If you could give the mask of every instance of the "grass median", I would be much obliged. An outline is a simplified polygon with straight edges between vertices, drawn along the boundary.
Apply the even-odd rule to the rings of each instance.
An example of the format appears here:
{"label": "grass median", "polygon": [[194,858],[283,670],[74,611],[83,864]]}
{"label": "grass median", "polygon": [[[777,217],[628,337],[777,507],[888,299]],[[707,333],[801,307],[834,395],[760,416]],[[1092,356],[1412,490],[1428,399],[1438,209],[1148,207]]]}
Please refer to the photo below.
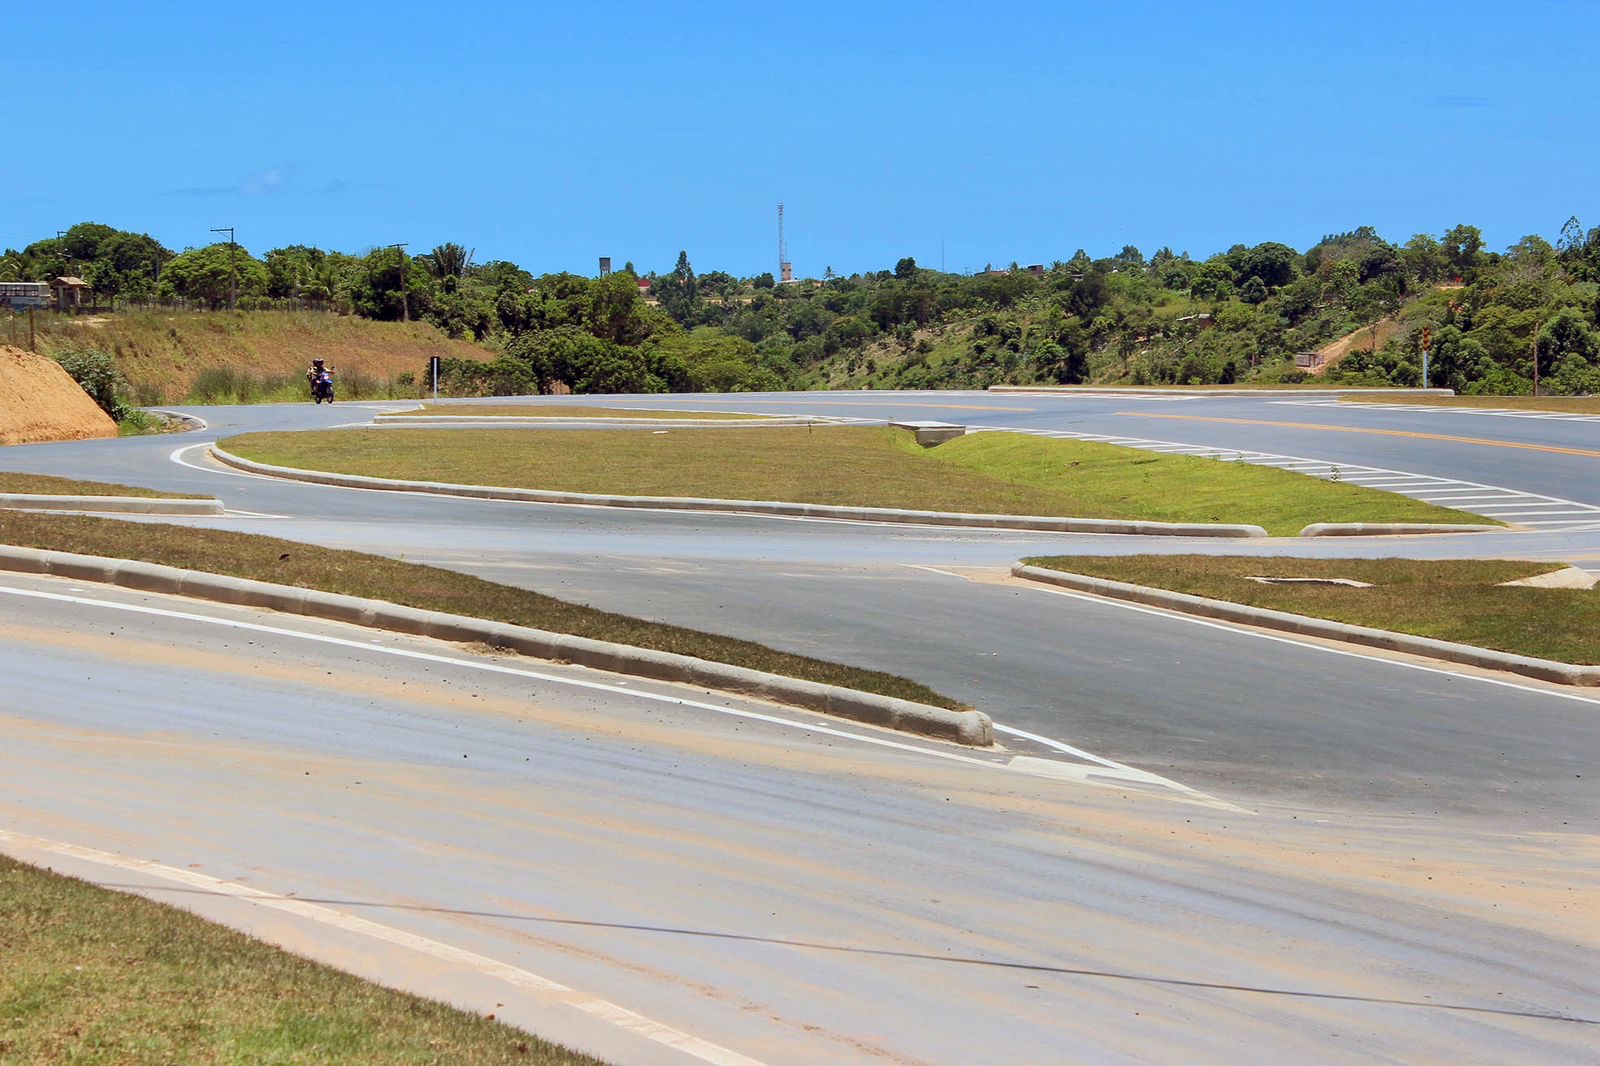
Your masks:
{"label": "grass median", "polygon": [[[1029,558],[1031,565],[1221,600],[1580,665],[1600,664],[1600,590],[1506,587],[1500,584],[1561,569],[1552,563],[1485,560],[1427,561],[1392,559],[1306,559],[1194,556],[1070,557]],[[1370,584],[1368,588],[1315,584],[1274,584],[1252,581],[1252,577],[1343,579]]]}
{"label": "grass median", "polygon": [[1398,404],[1470,409],[1507,409],[1521,411],[1578,414],[1600,414],[1600,396],[1437,396],[1433,395],[1411,396],[1389,396],[1378,394],[1359,393],[1340,396],[1341,401],[1377,404]]}
{"label": "grass median", "polygon": [[0,493],[56,495],[118,496],[146,498],[187,499],[210,498],[194,494],[160,491],[112,483],[85,481],[46,475],[6,472],[0,471]]}
{"label": "grass median", "polygon": [[775,416],[718,411],[670,410],[650,410],[600,406],[532,405],[425,404],[420,410],[395,412],[396,417],[437,417],[441,416],[512,417],[567,419],[610,418],[720,420],[759,420]]}
{"label": "grass median", "polygon": [[0,855],[0,1062],[213,1062],[512,1063],[575,1066],[600,1062],[485,1018],[366,981],[294,955],[172,907],[61,876]]}
{"label": "grass median", "polygon": [[894,675],[782,652],[753,642],[615,614],[452,571],[356,552],[332,550],[260,535],[174,525],[138,523],[76,515],[54,515],[0,510],[0,543],[140,561],[319,590],[657,650],[954,709],[966,706],[918,683]]}
{"label": "grass median", "polygon": [[821,427],[660,431],[386,430],[248,434],[221,442],[232,453],[268,464],[389,478],[620,495],[705,497],[976,513],[1259,525],[1274,535],[1292,535],[1314,522],[1482,523],[1485,519],[1377,490],[1257,466],[1011,433],[972,434],[931,449],[920,448],[911,433],[887,427]]}

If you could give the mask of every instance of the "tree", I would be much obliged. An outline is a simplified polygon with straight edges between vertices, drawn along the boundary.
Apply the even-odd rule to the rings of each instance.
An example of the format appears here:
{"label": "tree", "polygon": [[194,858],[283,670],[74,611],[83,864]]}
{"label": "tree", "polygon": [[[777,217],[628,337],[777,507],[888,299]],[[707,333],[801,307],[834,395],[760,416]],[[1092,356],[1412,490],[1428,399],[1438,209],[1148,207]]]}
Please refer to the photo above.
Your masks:
{"label": "tree", "polygon": [[1483,243],[1481,231],[1477,227],[1463,224],[1454,227],[1446,232],[1441,243],[1455,276],[1470,282],[1474,277],[1481,262]]}
{"label": "tree", "polygon": [[1408,276],[1422,284],[1430,284],[1443,280],[1449,267],[1449,260],[1440,243],[1429,234],[1416,234],[1404,245],[1399,254],[1401,263]]}
{"label": "tree", "polygon": [[445,292],[454,292],[469,270],[473,252],[456,243],[451,242],[434,247],[431,252],[424,256],[418,257],[438,281]]}
{"label": "tree", "polygon": [[220,309],[229,302],[233,272],[237,268],[237,291],[240,298],[266,296],[270,279],[266,267],[242,246],[237,247],[236,255],[226,242],[188,250],[174,257],[167,265],[163,273],[163,281],[177,296],[203,303],[212,310]]}
{"label": "tree", "polygon": [[697,282],[686,251],[680,251],[677,262],[672,272],[659,280],[653,288],[653,292],[664,310],[682,325],[689,326],[693,324],[698,308]]}
{"label": "tree", "polygon": [[1242,287],[1251,278],[1258,278],[1267,289],[1280,288],[1294,280],[1297,272],[1296,264],[1300,257],[1292,248],[1277,242],[1265,242],[1250,249],[1242,255],[1239,271],[1239,282]]}
{"label": "tree", "polygon": [[900,259],[896,264],[894,270],[894,276],[901,280],[909,280],[917,275],[918,267],[914,258],[908,256]]}

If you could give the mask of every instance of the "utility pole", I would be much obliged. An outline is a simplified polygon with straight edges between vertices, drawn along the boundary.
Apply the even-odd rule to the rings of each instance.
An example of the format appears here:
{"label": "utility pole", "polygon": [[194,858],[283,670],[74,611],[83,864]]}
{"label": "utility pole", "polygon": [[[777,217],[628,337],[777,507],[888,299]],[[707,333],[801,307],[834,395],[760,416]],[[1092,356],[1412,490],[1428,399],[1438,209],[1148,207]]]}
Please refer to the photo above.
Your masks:
{"label": "utility pole", "polygon": [[409,322],[409,302],[406,282],[407,276],[407,267],[406,256],[404,252],[407,242],[398,242],[385,247],[397,249],[399,253],[400,281],[402,301],[402,322]]}
{"label": "utility pole", "polygon": [[1538,397],[1540,381],[1539,376],[1539,335],[1542,331],[1544,324],[1542,320],[1536,329],[1533,340],[1533,396]]}
{"label": "utility pole", "polygon": [[228,235],[230,250],[230,310],[236,310],[237,300],[237,265],[236,258],[237,246],[235,238],[235,231],[233,227],[224,227],[220,228],[212,228],[211,232]]}

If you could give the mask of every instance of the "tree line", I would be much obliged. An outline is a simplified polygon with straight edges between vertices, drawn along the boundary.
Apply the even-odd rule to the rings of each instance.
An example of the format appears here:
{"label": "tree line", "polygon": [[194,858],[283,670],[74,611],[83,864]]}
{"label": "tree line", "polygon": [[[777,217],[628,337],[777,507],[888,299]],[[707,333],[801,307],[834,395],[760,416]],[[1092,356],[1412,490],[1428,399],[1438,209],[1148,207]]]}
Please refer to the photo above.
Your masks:
{"label": "tree line", "polygon": [[1554,244],[1532,235],[1501,252],[1486,249],[1480,229],[1465,224],[1393,244],[1369,226],[1327,235],[1303,252],[1281,242],[1239,245],[1202,260],[1164,246],[1148,257],[1131,245],[1098,260],[1081,250],[1068,259],[1028,268],[1015,264],[967,276],[931,270],[904,256],[892,269],[779,284],[768,274],[696,273],[685,251],[669,272],[638,274],[631,264],[603,278],[532,272],[508,261],[475,262],[472,250],[451,242],[414,256],[397,247],[350,254],[297,244],[256,255],[223,242],[174,253],[150,237],[90,222],[0,256],[0,281],[78,274],[110,302],[225,308],[236,291],[240,309],[308,307],[381,320],[417,319],[496,351],[489,363],[451,362],[446,383],[458,392],[591,392],[728,391],[823,387],[979,387],[999,383],[1166,383],[1293,382],[1306,376],[1295,360],[1359,329],[1369,332],[1325,377],[1334,383],[1420,384],[1424,327],[1430,340],[1430,383],[1472,392],[1567,392],[1600,392],[1600,233],[1571,218]]}

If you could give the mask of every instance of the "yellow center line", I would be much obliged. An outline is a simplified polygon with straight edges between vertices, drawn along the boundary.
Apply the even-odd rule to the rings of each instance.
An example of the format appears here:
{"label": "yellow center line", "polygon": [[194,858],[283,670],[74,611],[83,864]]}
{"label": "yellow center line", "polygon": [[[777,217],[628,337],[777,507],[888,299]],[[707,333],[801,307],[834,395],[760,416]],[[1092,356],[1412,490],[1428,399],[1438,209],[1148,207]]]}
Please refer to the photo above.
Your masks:
{"label": "yellow center line", "polygon": [[1594,458],[1600,458],[1600,451],[1410,431],[1277,421],[1163,413],[1117,412],[1118,416],[1151,418],[1276,427],[1394,437],[1460,443],[1478,446],[1513,449]]}

